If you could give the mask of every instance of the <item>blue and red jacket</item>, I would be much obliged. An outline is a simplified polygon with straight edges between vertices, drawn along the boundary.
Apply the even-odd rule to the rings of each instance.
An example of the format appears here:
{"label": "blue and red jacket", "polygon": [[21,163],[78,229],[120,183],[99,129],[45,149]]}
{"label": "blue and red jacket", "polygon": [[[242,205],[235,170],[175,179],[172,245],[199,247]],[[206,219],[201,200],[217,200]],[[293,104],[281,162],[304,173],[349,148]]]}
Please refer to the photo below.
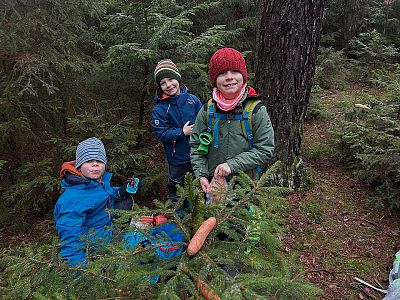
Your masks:
{"label": "blue and red jacket", "polygon": [[166,157],[170,165],[180,165],[190,162],[190,155],[189,136],[185,136],[183,132],[183,126],[188,120],[190,125],[195,123],[197,114],[203,105],[196,96],[188,93],[187,87],[183,85],[180,85],[180,94],[176,96],[168,96],[162,93],[160,87],[157,91],[155,98],[156,103],[153,108],[152,115],[152,130],[156,135],[158,140],[163,143]]}
{"label": "blue and red jacket", "polygon": [[[113,230],[112,217],[109,210],[120,204],[124,199],[121,195],[121,189],[126,189],[123,187],[111,187],[110,182],[113,173],[105,172],[101,181],[94,180],[84,177],[83,174],[74,167],[75,161],[63,163],[61,171],[62,180],[61,185],[64,192],[59,198],[54,209],[54,217],[59,238],[61,257],[72,267],[87,268],[87,263],[86,250],[88,249],[90,253],[94,254],[101,248],[110,243],[113,236]],[[157,246],[154,254],[163,259],[170,259],[180,255],[183,251],[184,233],[173,224],[166,223],[154,229],[150,233],[151,238],[145,237],[138,232],[129,232],[125,237],[125,248],[134,249],[140,242],[147,241],[152,245]]]}
{"label": "blue and red jacket", "polygon": [[69,266],[86,268],[86,247],[93,248],[95,246],[103,243],[108,244],[112,237],[112,232],[111,228],[112,224],[111,216],[109,212],[113,207],[118,194],[118,188],[111,187],[110,182],[112,174],[108,172],[103,173],[102,182],[84,177],[82,173],[75,169],[74,165],[74,161],[63,163],[61,174],[62,178],[61,186],[64,191],[57,201],[54,210],[54,217],[59,238],[62,259],[68,261]]}

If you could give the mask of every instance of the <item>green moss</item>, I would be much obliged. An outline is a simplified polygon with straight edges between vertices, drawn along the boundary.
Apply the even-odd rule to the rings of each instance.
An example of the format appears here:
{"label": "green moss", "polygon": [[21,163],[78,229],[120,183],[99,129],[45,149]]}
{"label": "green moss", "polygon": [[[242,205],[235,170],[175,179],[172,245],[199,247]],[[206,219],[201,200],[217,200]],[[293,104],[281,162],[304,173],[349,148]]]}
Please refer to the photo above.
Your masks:
{"label": "green moss", "polygon": [[316,159],[325,157],[329,156],[328,157],[332,156],[333,152],[332,151],[332,147],[331,145],[324,142],[318,142],[313,144],[305,151],[307,156],[312,159]]}
{"label": "green moss", "polygon": [[340,256],[338,257],[334,257],[329,260],[325,261],[333,267],[338,268],[338,266],[340,266],[339,268],[346,271],[355,271],[358,273],[371,273],[371,270],[374,270],[376,266],[376,262],[365,260],[363,257],[362,259],[350,258]]}
{"label": "green moss", "polygon": [[311,222],[317,223],[321,222],[322,217],[324,214],[323,210],[317,204],[313,202],[308,202],[306,203],[302,203],[301,207],[301,211],[306,215]]}

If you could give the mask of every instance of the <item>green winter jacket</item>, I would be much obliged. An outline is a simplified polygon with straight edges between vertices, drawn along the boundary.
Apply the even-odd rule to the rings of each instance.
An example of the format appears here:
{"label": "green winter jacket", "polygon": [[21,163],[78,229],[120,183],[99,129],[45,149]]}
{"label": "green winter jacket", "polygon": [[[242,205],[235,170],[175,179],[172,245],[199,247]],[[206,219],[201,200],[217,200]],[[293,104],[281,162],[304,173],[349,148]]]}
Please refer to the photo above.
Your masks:
{"label": "green winter jacket", "polygon": [[[202,154],[197,151],[199,144],[199,134],[207,130],[207,124],[208,116],[206,103],[201,109],[197,115],[194,128],[190,138],[191,156],[191,161],[194,173],[196,177],[204,177],[209,178],[213,177],[215,168],[220,164],[226,162],[229,166],[233,175],[241,170],[247,173],[253,180],[257,180],[259,176],[255,170],[256,166],[263,165],[272,158],[274,147],[274,131],[266,108],[263,104],[258,110],[253,112],[252,119],[252,133],[254,137],[252,149],[249,150],[248,142],[243,133],[240,120],[219,120],[219,128],[218,132],[219,140],[219,147],[216,149],[213,142],[209,148],[208,154]],[[251,97],[253,99],[260,99],[259,94],[255,89],[249,87],[247,92],[233,111],[225,112],[217,110],[218,113],[227,113],[242,114],[243,110],[243,103]]]}

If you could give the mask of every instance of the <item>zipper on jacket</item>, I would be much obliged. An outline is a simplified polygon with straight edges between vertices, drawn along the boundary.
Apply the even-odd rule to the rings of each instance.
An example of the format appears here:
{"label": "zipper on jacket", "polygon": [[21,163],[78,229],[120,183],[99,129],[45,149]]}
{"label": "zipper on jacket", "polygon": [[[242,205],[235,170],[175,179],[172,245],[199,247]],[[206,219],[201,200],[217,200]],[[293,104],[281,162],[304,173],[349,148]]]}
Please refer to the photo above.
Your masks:
{"label": "zipper on jacket", "polygon": [[111,213],[108,205],[107,204],[105,209],[108,215],[108,219],[111,220]]}
{"label": "zipper on jacket", "polygon": [[176,152],[176,146],[175,148],[176,144],[176,141],[173,141],[173,152],[172,152],[174,157],[175,154]]}

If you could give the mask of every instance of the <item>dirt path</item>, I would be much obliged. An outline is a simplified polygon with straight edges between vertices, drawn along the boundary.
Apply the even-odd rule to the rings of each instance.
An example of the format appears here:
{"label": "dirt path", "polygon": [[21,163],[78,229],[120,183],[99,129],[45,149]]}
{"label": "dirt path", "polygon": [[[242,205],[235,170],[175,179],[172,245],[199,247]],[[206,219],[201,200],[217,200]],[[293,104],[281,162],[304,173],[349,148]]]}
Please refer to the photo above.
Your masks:
{"label": "dirt path", "polygon": [[[300,260],[305,266],[305,273],[309,280],[319,286],[323,291],[322,299],[382,299],[383,294],[366,287],[356,282],[352,277],[357,276],[369,282],[378,287],[386,289],[389,270],[393,262],[393,256],[400,247],[399,237],[400,231],[400,221],[399,214],[394,215],[377,200],[372,200],[373,190],[353,177],[350,171],[339,165],[336,159],[330,156],[331,150],[326,143],[329,133],[327,129],[335,122],[335,117],[327,121],[313,121],[305,124],[304,133],[305,160],[313,185],[305,194],[293,194],[289,199],[290,209],[288,226],[289,230],[285,240],[286,251],[296,251],[299,255]],[[333,105],[328,99],[327,103],[328,109]]]}

